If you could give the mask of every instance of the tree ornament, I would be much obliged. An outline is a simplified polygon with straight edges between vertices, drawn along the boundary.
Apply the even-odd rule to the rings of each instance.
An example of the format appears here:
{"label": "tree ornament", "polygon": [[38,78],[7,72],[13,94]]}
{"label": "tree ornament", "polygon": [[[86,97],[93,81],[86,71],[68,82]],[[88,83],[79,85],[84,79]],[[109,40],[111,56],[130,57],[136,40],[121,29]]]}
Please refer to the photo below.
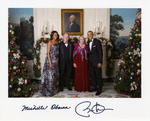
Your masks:
{"label": "tree ornament", "polygon": [[10,81],[13,82],[13,78],[12,76]]}
{"label": "tree ornament", "polygon": [[22,60],[22,64],[25,64],[24,60],[23,62]]}
{"label": "tree ornament", "polygon": [[27,71],[26,67],[25,69],[24,67],[24,71]]}
{"label": "tree ornament", "polygon": [[21,88],[18,88],[17,91],[20,92],[21,90]]}
{"label": "tree ornament", "polygon": [[13,55],[15,59],[18,58],[19,60],[20,56],[19,53],[14,53]]}
{"label": "tree ornament", "polygon": [[15,71],[17,67],[15,66],[13,68]]}
{"label": "tree ornament", "polygon": [[138,64],[137,62],[137,66],[140,66],[139,62]]}
{"label": "tree ornament", "polygon": [[22,77],[17,79],[19,80],[19,85],[23,85],[24,81]]}
{"label": "tree ornament", "polygon": [[138,75],[142,72],[141,71],[139,68],[137,71],[137,75]]}
{"label": "tree ornament", "polygon": [[125,69],[121,69],[121,72],[125,71],[123,70]]}
{"label": "tree ornament", "polygon": [[27,84],[27,79],[25,79],[25,84]]}

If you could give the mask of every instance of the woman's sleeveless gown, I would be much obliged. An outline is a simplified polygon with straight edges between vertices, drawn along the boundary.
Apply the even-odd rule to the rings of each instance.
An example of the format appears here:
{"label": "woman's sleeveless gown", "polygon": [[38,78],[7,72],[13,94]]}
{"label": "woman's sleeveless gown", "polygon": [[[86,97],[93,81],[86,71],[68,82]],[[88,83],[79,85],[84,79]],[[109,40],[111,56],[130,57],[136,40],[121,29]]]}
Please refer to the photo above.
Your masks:
{"label": "woman's sleeveless gown", "polygon": [[45,63],[44,64],[42,76],[41,81],[40,89],[40,93],[45,96],[52,96],[58,93],[59,89],[59,45],[57,44],[55,44],[51,46],[50,57],[53,68],[51,70],[49,67],[49,63],[47,55],[45,61]]}

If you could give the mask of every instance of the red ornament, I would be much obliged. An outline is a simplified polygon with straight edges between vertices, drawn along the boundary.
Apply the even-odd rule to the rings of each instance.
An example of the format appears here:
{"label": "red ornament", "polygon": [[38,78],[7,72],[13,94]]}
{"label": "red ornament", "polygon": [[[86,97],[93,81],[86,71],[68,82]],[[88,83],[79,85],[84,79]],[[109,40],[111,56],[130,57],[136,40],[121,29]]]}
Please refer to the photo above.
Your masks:
{"label": "red ornament", "polygon": [[30,81],[31,80],[27,79],[27,82],[30,83]]}
{"label": "red ornament", "polygon": [[120,70],[122,68],[120,65]]}
{"label": "red ornament", "polygon": [[139,28],[141,25],[139,22],[138,24]]}
{"label": "red ornament", "polygon": [[10,64],[12,64],[13,63],[10,59]]}
{"label": "red ornament", "polygon": [[30,86],[32,86],[32,83],[30,83]]}
{"label": "red ornament", "polygon": [[13,44],[13,46],[16,46],[16,44]]}
{"label": "red ornament", "polygon": [[24,86],[23,85],[23,89],[26,89],[28,87]]}
{"label": "red ornament", "polygon": [[22,61],[27,62],[27,60],[24,60]]}
{"label": "red ornament", "polygon": [[26,67],[25,69],[24,67],[24,71],[27,71]]}

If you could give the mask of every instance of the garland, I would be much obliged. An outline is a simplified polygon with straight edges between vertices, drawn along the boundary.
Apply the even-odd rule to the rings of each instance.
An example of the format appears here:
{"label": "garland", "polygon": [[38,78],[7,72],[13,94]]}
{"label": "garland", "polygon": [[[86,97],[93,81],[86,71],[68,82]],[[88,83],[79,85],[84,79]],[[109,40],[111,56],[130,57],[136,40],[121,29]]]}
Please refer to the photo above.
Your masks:
{"label": "garland", "polygon": [[[34,55],[33,64],[34,62],[33,68],[35,77],[40,77],[41,75],[41,68],[40,55],[41,43],[47,43],[51,40],[48,38],[42,38],[37,41],[35,46],[33,50],[33,57]],[[113,48],[112,44],[109,39],[103,38],[105,37],[99,37],[101,38],[97,38],[101,41],[102,46],[106,46],[106,51],[107,55],[106,53],[107,59],[107,64],[106,75],[109,76],[112,74],[113,68],[113,63],[114,65],[113,61],[111,51],[112,53],[112,48]],[[58,40],[61,41],[61,39]]]}
{"label": "garland", "polygon": [[41,68],[40,55],[41,43],[44,42],[42,43],[47,43],[51,40],[48,38],[40,38],[42,39],[38,40],[33,50],[33,52],[34,60],[33,58],[34,63],[33,61],[34,65],[33,66],[34,74],[36,77],[40,77],[41,75]]}

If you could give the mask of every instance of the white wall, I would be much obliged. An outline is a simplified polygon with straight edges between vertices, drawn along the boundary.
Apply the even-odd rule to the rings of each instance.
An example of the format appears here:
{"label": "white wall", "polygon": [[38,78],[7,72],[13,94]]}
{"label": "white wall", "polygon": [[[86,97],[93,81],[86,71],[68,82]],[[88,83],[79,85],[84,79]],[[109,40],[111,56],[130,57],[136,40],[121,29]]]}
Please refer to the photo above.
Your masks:
{"label": "white wall", "polygon": [[[58,31],[58,32],[62,37],[61,28],[61,9],[59,8],[34,8],[34,34],[35,44],[37,43],[35,42],[41,38],[41,32],[40,27],[42,23],[43,25],[45,21],[47,21],[52,25],[54,25],[54,30]],[[110,9],[108,8],[89,8],[91,9],[86,8],[85,10],[84,8],[84,37],[87,37],[87,32],[90,30],[94,30],[94,24],[95,26],[98,21],[101,21],[105,27],[105,31],[103,36],[107,38],[109,38],[110,34]],[[40,59],[41,63],[41,69],[43,69],[43,67],[46,55],[46,44],[42,44],[41,49]],[[104,51],[103,63],[102,72],[103,78],[107,78],[106,73],[105,75],[106,70],[106,66],[105,62],[106,58],[105,52]],[[33,78],[35,78],[34,76]]]}
{"label": "white wall", "polygon": [[[45,21],[49,21],[50,24],[54,25],[54,29],[61,35],[61,9],[59,8],[34,8],[34,33],[35,41],[41,38],[41,34],[40,27],[41,24],[44,24]],[[84,10],[84,34],[85,38],[87,35],[87,31],[92,30],[93,30],[94,26],[99,21],[101,21],[105,27],[105,30],[104,37],[109,38],[110,31],[109,33],[110,27],[110,9],[108,8],[87,8],[85,9]]]}

